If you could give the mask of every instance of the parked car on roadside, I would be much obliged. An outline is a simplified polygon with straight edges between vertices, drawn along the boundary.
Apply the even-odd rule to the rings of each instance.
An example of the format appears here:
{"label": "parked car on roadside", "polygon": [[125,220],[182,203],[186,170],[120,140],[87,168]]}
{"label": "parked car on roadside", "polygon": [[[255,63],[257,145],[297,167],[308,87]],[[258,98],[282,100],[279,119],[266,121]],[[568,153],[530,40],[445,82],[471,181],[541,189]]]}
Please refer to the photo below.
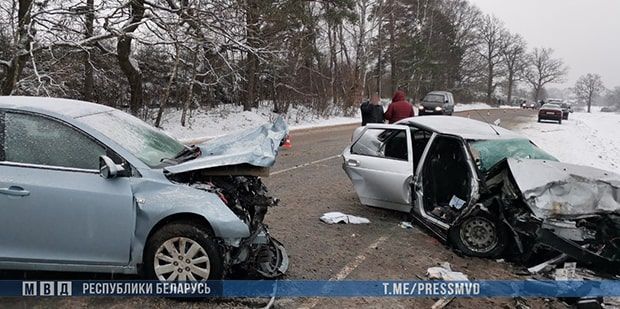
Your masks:
{"label": "parked car on roadside", "polygon": [[564,114],[563,110],[560,105],[548,103],[542,106],[539,110],[538,115],[538,122],[542,122],[542,120],[549,120],[556,121],[560,124],[562,123],[562,119],[564,119]]}
{"label": "parked car on roadside", "polygon": [[110,107],[75,100],[13,96],[0,98],[0,269],[122,273],[127,274],[141,274],[150,279],[173,281],[219,279],[235,268],[269,278],[279,276],[288,269],[288,257],[282,244],[270,235],[266,225],[262,223],[268,208],[278,201],[269,195],[259,176],[274,163],[281,139],[287,134],[287,126],[281,119],[253,130],[212,140],[203,145],[187,146],[161,131],[130,115]]}
{"label": "parked car on roadside", "polygon": [[454,105],[455,107],[454,99],[452,93],[445,91],[432,91],[427,94],[423,99],[418,106],[418,115],[452,115],[454,111]]}
{"label": "parked car on roadside", "polygon": [[614,193],[620,191],[620,175],[587,167],[561,163],[523,136],[503,128],[467,118],[438,116],[407,118],[393,125],[370,125],[362,129],[343,152],[343,167],[363,205],[410,212],[414,221],[440,239],[467,255],[483,257],[496,257],[505,254],[525,257],[543,247],[564,253],[584,263],[614,264],[615,270],[620,263],[615,244],[620,234],[620,196]]}
{"label": "parked car on roadside", "polygon": [[566,120],[568,120],[569,116],[569,114],[573,112],[571,105],[567,103],[561,103],[559,104],[562,110],[563,119]]}

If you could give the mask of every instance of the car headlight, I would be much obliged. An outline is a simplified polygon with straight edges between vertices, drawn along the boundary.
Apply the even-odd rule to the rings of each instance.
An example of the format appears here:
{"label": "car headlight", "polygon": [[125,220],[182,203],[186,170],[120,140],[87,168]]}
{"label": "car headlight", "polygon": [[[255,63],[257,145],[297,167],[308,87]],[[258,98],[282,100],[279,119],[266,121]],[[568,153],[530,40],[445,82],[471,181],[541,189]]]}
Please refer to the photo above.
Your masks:
{"label": "car headlight", "polygon": [[437,111],[441,111],[442,109],[442,107],[438,106],[434,109]]}
{"label": "car headlight", "polygon": [[422,105],[420,105],[419,108],[420,110],[424,110],[426,108]]}

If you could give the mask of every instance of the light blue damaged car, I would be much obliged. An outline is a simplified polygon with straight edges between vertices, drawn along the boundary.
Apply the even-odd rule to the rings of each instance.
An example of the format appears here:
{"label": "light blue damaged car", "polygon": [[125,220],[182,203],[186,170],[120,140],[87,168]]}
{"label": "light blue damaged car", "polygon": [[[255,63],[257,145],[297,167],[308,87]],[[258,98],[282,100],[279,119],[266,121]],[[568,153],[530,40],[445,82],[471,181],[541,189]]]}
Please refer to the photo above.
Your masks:
{"label": "light blue damaged car", "polygon": [[33,97],[0,97],[0,269],[120,273],[141,274],[150,279],[173,281],[219,279],[234,271],[256,276],[271,278],[282,275],[288,269],[288,257],[282,244],[272,237],[262,222],[268,207],[277,204],[277,199],[269,196],[259,177],[266,174],[275,161],[280,143],[287,133],[286,124],[281,120],[239,134],[222,137],[198,146],[187,146],[161,131],[130,115],[107,106],[73,100]]}

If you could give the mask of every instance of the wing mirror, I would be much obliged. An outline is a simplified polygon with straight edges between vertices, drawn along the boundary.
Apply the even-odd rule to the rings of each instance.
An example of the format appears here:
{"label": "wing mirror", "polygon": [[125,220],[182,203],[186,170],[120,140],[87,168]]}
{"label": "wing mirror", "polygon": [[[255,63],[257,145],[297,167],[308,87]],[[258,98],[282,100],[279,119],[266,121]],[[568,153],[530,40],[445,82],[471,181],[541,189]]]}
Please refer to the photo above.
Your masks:
{"label": "wing mirror", "polygon": [[104,155],[105,156],[100,156],[99,161],[99,166],[100,176],[105,179],[109,179],[114,178],[120,173],[124,171],[124,168],[120,165],[115,164],[113,160],[108,157]]}

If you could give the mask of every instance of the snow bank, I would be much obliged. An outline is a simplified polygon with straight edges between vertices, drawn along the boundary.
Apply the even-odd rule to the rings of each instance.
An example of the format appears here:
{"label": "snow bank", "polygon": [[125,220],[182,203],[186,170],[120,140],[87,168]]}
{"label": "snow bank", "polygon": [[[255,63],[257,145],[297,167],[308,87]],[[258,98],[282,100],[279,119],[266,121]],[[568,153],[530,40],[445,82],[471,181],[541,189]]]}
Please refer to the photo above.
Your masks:
{"label": "snow bank", "polygon": [[494,108],[485,103],[468,103],[470,104],[457,103],[454,108],[455,112],[467,111],[471,110],[486,109],[490,109]]}
{"label": "snow bank", "polygon": [[569,115],[569,120],[564,120],[561,125],[551,122],[538,123],[534,122],[522,124],[514,130],[527,136],[536,144],[563,162],[591,166],[620,173],[620,126],[620,114],[595,112],[589,114],[584,112],[576,112]]}
{"label": "snow bank", "polygon": [[[162,124],[163,129],[179,139],[196,139],[214,137],[228,134],[259,126],[276,119],[278,115],[271,111],[271,106],[266,104],[262,105],[257,109],[249,111],[243,111],[243,106],[228,104],[207,111],[202,109],[193,110],[189,123],[186,127],[181,126],[181,110],[169,110],[164,114],[164,118]],[[290,129],[299,129],[323,126],[358,123],[362,121],[359,113],[353,117],[345,117],[342,112],[338,111],[333,112],[331,117],[321,117],[306,109],[300,108],[290,108],[288,113],[284,115]]]}
{"label": "snow bank", "polygon": [[[485,103],[477,102],[474,103],[465,104],[463,103],[457,103],[455,106],[455,111],[457,112],[473,110],[488,109],[494,109],[498,107],[493,107]],[[505,109],[517,109],[521,108],[519,106],[501,105],[500,108]]]}

